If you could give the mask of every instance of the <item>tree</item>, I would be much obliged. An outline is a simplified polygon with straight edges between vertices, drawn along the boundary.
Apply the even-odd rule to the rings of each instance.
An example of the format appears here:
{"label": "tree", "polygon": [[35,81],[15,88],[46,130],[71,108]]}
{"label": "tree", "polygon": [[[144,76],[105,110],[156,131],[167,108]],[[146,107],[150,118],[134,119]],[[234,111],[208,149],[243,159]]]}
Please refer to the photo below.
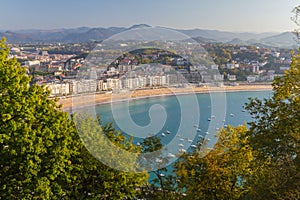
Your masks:
{"label": "tree", "polygon": [[[132,199],[140,194],[142,187],[146,184],[148,176],[146,172],[139,172],[133,173],[136,167],[135,162],[139,152],[140,152],[140,147],[132,144],[131,138],[128,139],[113,128],[112,124],[107,124],[103,126],[99,126],[100,120],[95,120],[90,116],[83,114],[75,114],[72,121],[76,122],[76,127],[85,146],[80,145],[80,154],[72,159],[75,167],[72,173],[77,176],[73,179],[72,186],[73,190],[69,198],[72,199]],[[128,157],[120,152],[122,159],[120,160],[114,150],[117,147],[130,152],[137,153],[135,158]],[[111,167],[114,165],[122,165],[127,168],[129,172],[120,171]],[[108,143],[105,137],[111,141],[114,145]],[[112,162],[107,164],[108,159]],[[101,162],[106,160],[106,164]],[[100,148],[103,146],[107,146],[104,148]]]}
{"label": "tree", "polygon": [[[115,145],[127,151],[136,153],[136,157],[130,158],[124,157],[118,164],[127,165],[128,169],[135,167],[126,163],[134,163],[140,149],[132,144],[132,140],[125,137],[118,132],[110,125],[101,127],[98,122],[88,116],[82,116],[69,118],[68,114],[61,111],[55,100],[49,99],[50,92],[42,86],[34,85],[30,86],[30,77],[26,76],[25,69],[20,66],[16,59],[8,59],[9,49],[5,44],[5,38],[0,41],[0,118],[0,199],[116,199],[133,198],[140,193],[138,189],[144,185],[147,179],[147,174],[143,172],[139,173],[133,173],[123,172],[105,165],[90,154],[90,152],[99,154],[99,147],[105,144],[103,135],[110,139]],[[119,156],[103,150],[103,156],[113,158]],[[93,142],[92,149],[87,149],[83,142]],[[76,128],[84,131],[79,139]],[[81,123],[75,127],[75,123],[79,118]]]}
{"label": "tree", "polygon": [[[186,199],[243,199],[249,192],[251,188],[248,183],[248,180],[255,171],[255,169],[252,165],[255,153],[249,145],[245,145],[248,141],[242,137],[247,133],[247,129],[245,125],[234,128],[230,126],[226,129],[222,129],[219,133],[219,139],[214,148],[209,152],[206,156],[202,157],[203,152],[197,150],[190,154],[185,154],[175,165],[175,172],[179,180],[178,187],[186,191]],[[205,147],[200,144],[197,149],[204,148]]]}
{"label": "tree", "polygon": [[150,177],[153,176],[149,183],[144,186],[142,193],[141,198],[153,199],[157,199],[166,198],[171,199],[170,195],[173,190],[171,183],[168,179],[172,176],[167,175],[167,168],[165,167],[169,161],[167,157],[163,156],[162,149],[163,146],[159,137],[155,136],[150,136],[152,137],[145,138],[141,143],[142,150],[141,151],[143,154],[140,155],[138,159],[140,167],[144,168],[150,171],[149,173]]}
{"label": "tree", "polygon": [[[296,7],[293,9],[294,16],[292,17],[292,21],[294,21],[296,25],[300,26],[300,5]],[[296,28],[294,32],[296,35],[299,43],[300,41],[299,42],[300,38],[300,29],[298,28],[297,30]]]}
{"label": "tree", "polygon": [[1,39],[0,44],[0,113],[1,117],[0,122],[0,180],[0,190],[1,198],[6,199],[26,199],[37,198],[41,199],[60,198],[68,193],[63,189],[63,185],[67,184],[71,181],[70,172],[72,168],[70,160],[72,154],[77,154],[73,149],[73,138],[76,133],[73,128],[67,114],[60,111],[60,108],[56,105],[56,101],[48,99],[50,92],[43,87],[36,85],[29,86],[30,77],[26,76],[25,69],[20,66],[16,59],[8,59],[9,49],[5,43],[5,39]]}
{"label": "tree", "polygon": [[276,78],[273,83],[273,94],[271,98],[262,100],[253,99],[248,103],[246,107],[254,118],[254,121],[250,123],[250,130],[246,136],[249,140],[249,144],[259,153],[256,159],[257,162],[269,163],[261,168],[259,175],[260,182],[254,185],[257,191],[262,191],[262,193],[251,194],[256,198],[261,197],[273,199],[300,199],[300,110],[300,54],[296,55],[292,53],[292,62],[289,70],[285,71],[284,76]]}

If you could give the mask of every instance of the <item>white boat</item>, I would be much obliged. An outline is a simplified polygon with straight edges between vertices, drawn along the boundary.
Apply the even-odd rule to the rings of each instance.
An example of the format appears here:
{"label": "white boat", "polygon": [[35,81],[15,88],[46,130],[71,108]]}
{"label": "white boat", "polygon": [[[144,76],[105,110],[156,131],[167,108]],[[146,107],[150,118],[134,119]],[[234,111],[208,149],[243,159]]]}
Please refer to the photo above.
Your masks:
{"label": "white boat", "polygon": [[232,117],[235,115],[232,113],[229,115]]}
{"label": "white boat", "polygon": [[168,134],[172,133],[168,130],[166,130],[166,133]]}
{"label": "white boat", "polygon": [[190,139],[186,140],[190,143],[192,143],[194,141]]}
{"label": "white boat", "polygon": [[175,154],[169,153],[168,152],[167,157],[171,158],[175,158],[177,156],[173,155]]}
{"label": "white boat", "polygon": [[197,146],[195,145],[191,145],[192,148],[197,148]]}
{"label": "white boat", "polygon": [[187,151],[184,149],[179,149],[180,152],[185,153]]}
{"label": "white boat", "polygon": [[183,147],[185,146],[182,144],[178,144],[178,146]]}
{"label": "white boat", "polygon": [[164,137],[166,136],[165,133],[160,134]]}

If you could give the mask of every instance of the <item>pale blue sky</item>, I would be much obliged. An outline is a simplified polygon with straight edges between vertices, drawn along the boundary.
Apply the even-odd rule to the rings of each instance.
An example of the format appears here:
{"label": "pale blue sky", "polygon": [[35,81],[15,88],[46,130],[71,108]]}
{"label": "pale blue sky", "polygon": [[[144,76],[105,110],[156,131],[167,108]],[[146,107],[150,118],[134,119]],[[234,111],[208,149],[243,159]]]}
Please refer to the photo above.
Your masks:
{"label": "pale blue sky", "polygon": [[296,28],[296,25],[290,20],[293,8],[300,4],[299,0],[79,0],[11,0],[1,0],[0,25],[0,30],[33,29],[42,29],[69,28],[85,26],[92,27],[102,27],[121,26],[128,27],[135,24],[145,23],[154,26],[161,26],[173,28],[190,29],[196,28],[207,29],[213,29],[227,31],[246,32],[277,32],[290,31]]}

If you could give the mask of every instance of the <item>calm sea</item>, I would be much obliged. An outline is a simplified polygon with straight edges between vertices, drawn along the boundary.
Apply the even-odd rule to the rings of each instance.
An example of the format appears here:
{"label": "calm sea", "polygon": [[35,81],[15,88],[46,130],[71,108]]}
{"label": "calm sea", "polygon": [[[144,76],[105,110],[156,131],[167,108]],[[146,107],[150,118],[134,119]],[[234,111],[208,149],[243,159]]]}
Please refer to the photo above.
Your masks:
{"label": "calm sea", "polygon": [[[134,136],[134,143],[138,144],[142,139],[151,135],[156,135],[160,137],[163,145],[167,145],[173,141],[175,143],[167,149],[171,151],[170,147],[176,146],[172,153],[178,150],[178,146],[188,146],[186,150],[191,151],[191,146],[196,144],[200,135],[211,139],[212,144],[214,144],[214,133],[223,126],[229,124],[235,126],[246,123],[251,121],[251,117],[243,107],[249,98],[260,98],[258,99],[268,98],[272,95],[272,91],[245,91],[241,92],[234,92],[203,94],[175,96],[165,96],[134,100],[127,102],[120,102],[113,104],[108,104],[100,105],[95,107],[96,113],[100,115],[103,124],[112,122],[115,128],[129,135]],[[195,103],[195,101],[188,101],[192,98],[196,99],[197,106],[188,104],[190,102]],[[168,173],[173,169],[169,165],[168,169]],[[154,177],[152,173],[150,180]]]}
{"label": "calm sea", "polygon": [[[132,120],[131,124],[126,124],[129,126],[145,127],[154,121],[149,115],[149,111],[151,107],[159,105],[163,111],[158,110],[152,117],[161,117],[158,115],[167,115],[163,127],[157,134],[161,134],[167,130],[174,133],[178,131],[180,123],[187,121],[192,121],[195,115],[195,111],[185,104],[186,108],[181,106],[180,102],[182,98],[189,98],[189,95],[183,95],[179,100],[177,96],[165,96],[134,100],[127,102],[119,102],[113,105],[109,104],[100,105],[96,106],[96,113],[100,115],[102,123],[113,123],[114,127],[128,134],[141,136],[142,133],[136,133],[134,128],[122,127],[118,126],[127,125],[121,122],[124,121],[128,121],[129,116]],[[222,116],[221,120],[223,125],[229,124],[235,126],[251,121],[251,116],[245,111],[243,107],[249,98],[257,98],[261,99],[270,97],[273,91],[244,91],[242,92],[228,92],[221,94],[201,94],[197,94],[195,95],[198,101],[199,111],[198,109],[199,117],[199,123],[193,123],[201,128],[203,132],[208,131],[209,125],[216,118]],[[181,113],[187,109],[188,115]],[[112,108],[118,111],[112,112]],[[128,132],[125,130],[130,130],[133,132]],[[217,107],[221,107],[219,111]]]}

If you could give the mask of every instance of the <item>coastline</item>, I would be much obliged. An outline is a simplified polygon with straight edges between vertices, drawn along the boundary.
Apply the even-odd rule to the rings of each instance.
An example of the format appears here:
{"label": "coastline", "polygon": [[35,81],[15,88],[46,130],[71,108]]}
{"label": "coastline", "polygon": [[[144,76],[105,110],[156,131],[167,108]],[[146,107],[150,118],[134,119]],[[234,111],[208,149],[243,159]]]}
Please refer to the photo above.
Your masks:
{"label": "coastline", "polygon": [[128,99],[136,100],[141,99],[158,97],[176,95],[185,95],[195,93],[200,93],[223,92],[231,92],[254,91],[263,91],[272,90],[272,85],[240,85],[236,86],[211,87],[201,87],[179,88],[167,88],[145,89],[140,89],[132,91],[118,93],[88,94],[84,94],[76,96],[71,96],[59,99],[58,104],[62,106],[62,110],[70,110],[73,106],[78,107],[85,107],[89,106],[105,104],[113,102],[119,102],[124,101]]}

